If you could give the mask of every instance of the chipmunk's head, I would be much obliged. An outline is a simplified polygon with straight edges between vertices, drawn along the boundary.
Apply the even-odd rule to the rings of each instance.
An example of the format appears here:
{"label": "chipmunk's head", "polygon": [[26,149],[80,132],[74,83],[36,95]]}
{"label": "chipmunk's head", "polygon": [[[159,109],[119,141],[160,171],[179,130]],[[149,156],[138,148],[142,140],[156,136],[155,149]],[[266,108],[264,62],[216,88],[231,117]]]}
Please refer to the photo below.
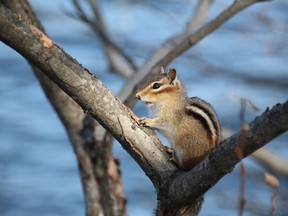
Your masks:
{"label": "chipmunk's head", "polygon": [[152,108],[163,101],[170,100],[173,96],[178,95],[178,94],[183,92],[183,88],[181,83],[178,79],[176,70],[173,68],[169,69],[168,73],[164,73],[164,68],[160,68],[162,73],[158,75],[153,77],[148,81],[140,88],[136,94],[136,97],[146,103],[146,104],[148,108]]}

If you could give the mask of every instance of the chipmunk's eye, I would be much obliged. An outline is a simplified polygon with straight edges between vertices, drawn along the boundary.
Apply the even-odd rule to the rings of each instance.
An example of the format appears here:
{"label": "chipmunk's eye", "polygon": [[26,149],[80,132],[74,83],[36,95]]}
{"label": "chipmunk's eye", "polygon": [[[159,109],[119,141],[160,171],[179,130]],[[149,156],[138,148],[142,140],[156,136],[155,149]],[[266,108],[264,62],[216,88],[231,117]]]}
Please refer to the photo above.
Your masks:
{"label": "chipmunk's eye", "polygon": [[159,83],[154,83],[152,86],[153,89],[157,89],[160,88],[161,84]]}

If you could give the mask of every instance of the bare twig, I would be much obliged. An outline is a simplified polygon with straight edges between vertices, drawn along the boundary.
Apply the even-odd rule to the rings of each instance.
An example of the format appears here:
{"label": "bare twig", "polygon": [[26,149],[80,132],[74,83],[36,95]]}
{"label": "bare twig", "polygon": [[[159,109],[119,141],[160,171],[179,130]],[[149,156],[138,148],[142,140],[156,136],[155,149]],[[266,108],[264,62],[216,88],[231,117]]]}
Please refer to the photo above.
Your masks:
{"label": "bare twig", "polygon": [[276,194],[278,194],[277,189],[275,189],[272,194],[271,199],[271,210],[269,214],[269,216],[273,216],[275,211],[276,211],[277,207],[276,203],[277,197],[278,195]]}
{"label": "bare twig", "polygon": [[240,191],[239,208],[239,216],[242,216],[244,211],[244,208],[246,204],[245,193],[246,176],[246,171],[245,166],[242,160],[240,163],[240,174],[241,178],[240,185]]}
{"label": "bare twig", "polygon": [[106,55],[108,59],[110,66],[112,70],[117,72],[127,78],[131,76],[135,73],[136,67],[132,61],[117,44],[115,44],[107,30],[99,5],[97,0],[89,0],[88,3],[95,17],[91,18],[86,14],[78,0],[72,0],[74,6],[77,11],[78,20],[79,19],[88,24],[89,26],[94,32],[102,40],[105,47]]}
{"label": "bare twig", "polygon": [[247,133],[249,129],[249,127],[245,122],[245,113],[246,109],[247,99],[243,98],[240,98],[241,105],[240,112],[239,116],[240,118],[241,129],[242,133],[239,147],[236,149],[236,153],[238,158],[241,162],[240,163],[240,173],[241,177],[240,184],[240,188],[239,211],[239,216],[242,216],[244,211],[244,208],[246,204],[245,194],[246,174],[246,170],[244,164],[244,163],[242,160],[243,158],[246,145]]}
{"label": "bare twig", "polygon": [[239,216],[243,216],[244,210],[246,203],[245,193],[246,175],[246,171],[244,163],[242,160],[244,157],[245,147],[246,149],[247,134],[249,130],[249,127],[245,121],[245,114],[247,107],[255,111],[258,111],[259,109],[252,101],[246,98],[233,95],[233,97],[236,97],[240,99],[240,109],[239,116],[241,129],[242,133],[240,142],[239,146],[236,150],[236,153],[238,158],[241,162],[240,163],[240,172],[241,178],[240,185],[239,212]]}
{"label": "bare twig", "polygon": [[196,8],[191,19],[188,22],[186,28],[186,32],[188,33],[197,31],[208,19],[209,17],[209,10],[213,2],[213,0],[199,0]]}
{"label": "bare twig", "polygon": [[276,201],[278,194],[278,189],[280,185],[280,184],[277,178],[274,176],[268,173],[264,173],[265,183],[270,186],[271,186],[273,190],[271,198],[271,209],[269,215],[269,216],[273,216],[274,213],[277,207],[276,202]]}
{"label": "bare twig", "polygon": [[192,33],[184,34],[182,33],[171,38],[162,44],[162,46],[157,49],[143,65],[139,70],[139,72],[131,77],[127,82],[125,86],[121,91],[119,97],[125,104],[129,105],[134,104],[136,100],[134,96],[134,90],[140,85],[143,80],[147,80],[149,76],[157,74],[159,70],[160,66],[166,67],[171,61],[197,43],[203,38],[220,27],[223,24],[237,13],[253,4],[257,2],[261,2],[261,0],[240,0],[235,2],[214,19],[208,23],[197,30],[196,32],[192,31]]}

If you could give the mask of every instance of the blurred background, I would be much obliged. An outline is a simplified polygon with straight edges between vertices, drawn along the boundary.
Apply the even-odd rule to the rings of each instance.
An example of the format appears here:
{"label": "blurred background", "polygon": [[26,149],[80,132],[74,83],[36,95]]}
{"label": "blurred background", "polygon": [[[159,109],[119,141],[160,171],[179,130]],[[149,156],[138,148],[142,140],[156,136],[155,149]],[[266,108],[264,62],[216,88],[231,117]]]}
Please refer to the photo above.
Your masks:
{"label": "blurred background", "polygon": [[[24,58],[4,44],[0,43],[0,200],[0,215],[6,216],[25,215],[84,215],[84,205],[81,185],[75,156],[62,125],[44,95],[30,67]],[[240,127],[239,113],[240,109],[239,97],[244,97],[250,100],[259,108],[258,112],[247,109],[245,120],[249,122],[273,105],[287,101],[288,97],[288,0],[280,0],[264,3],[259,3],[238,14],[222,27],[204,39],[198,44],[172,62],[171,67],[175,67],[185,84],[189,96],[198,96],[212,104],[219,116],[223,128],[232,131],[238,131]],[[105,21],[114,40],[138,66],[142,65],[149,55],[167,39],[183,30],[196,5],[196,0],[142,0],[116,0],[114,1],[102,1],[101,6]],[[109,70],[101,42],[85,24],[69,15],[75,11],[71,2],[54,0],[46,1],[29,0],[50,37],[54,40],[68,53],[85,67],[98,76],[100,80],[117,94],[125,82],[122,77]],[[153,215],[156,203],[155,191],[151,183],[140,168],[122,148],[119,144],[115,143],[114,152],[121,162],[122,178],[128,202],[128,215]],[[232,173],[227,175],[212,189],[205,195],[205,201],[200,215],[237,215],[240,186],[240,172],[237,166]],[[267,171],[254,160],[248,158],[243,161],[247,170],[246,183],[246,202],[245,215],[268,215],[271,208],[271,197],[274,190],[264,182],[263,173]],[[276,176],[280,180],[275,215],[288,215],[288,177]],[[288,160],[288,135],[286,133],[265,146],[284,159]],[[233,1],[216,0],[210,14],[214,17]],[[138,116],[148,115],[144,104],[138,103],[133,110]]]}

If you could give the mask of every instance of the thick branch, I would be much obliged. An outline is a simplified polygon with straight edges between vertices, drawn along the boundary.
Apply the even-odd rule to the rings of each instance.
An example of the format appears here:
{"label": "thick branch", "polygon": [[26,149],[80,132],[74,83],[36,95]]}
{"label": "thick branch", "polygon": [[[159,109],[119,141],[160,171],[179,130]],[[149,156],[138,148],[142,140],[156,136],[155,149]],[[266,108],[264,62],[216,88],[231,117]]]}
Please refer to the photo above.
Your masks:
{"label": "thick branch", "polygon": [[144,131],[132,118],[126,107],[118,100],[108,88],[101,83],[98,79],[55,44],[53,41],[32,26],[17,17],[3,6],[0,6],[0,39],[13,48],[31,62],[36,65],[52,80],[79,104],[86,112],[91,114],[99,123],[112,133],[112,134],[139,164],[154,184],[158,185],[160,180],[165,179],[165,173],[175,170],[175,166],[171,162],[167,164],[167,157],[163,148],[156,135],[152,135],[152,131],[147,129]]}
{"label": "thick branch", "polygon": [[[238,158],[236,152],[241,148],[240,143],[242,133],[238,132],[228,139],[224,141],[198,165],[192,170],[187,173],[177,176],[171,181],[168,190],[169,191],[167,195],[171,203],[186,204],[185,202],[192,200],[202,195],[217,183],[223,176],[232,171],[234,167],[242,158]],[[276,137],[288,130],[288,100],[286,103],[277,105],[270,110],[267,109],[264,113],[249,124],[245,149],[241,149],[243,152],[243,156],[246,157],[272,140]]]}
{"label": "thick branch", "polygon": [[[0,39],[13,48],[36,65],[51,79],[58,85],[79,104],[85,111],[90,113],[95,118],[112,134],[139,164],[154,184],[158,192],[160,200],[165,202],[165,198],[170,204],[183,205],[199,197],[215,184],[220,178],[232,170],[235,165],[240,160],[236,155],[235,151],[239,147],[240,133],[236,134],[224,142],[210,154],[197,166],[192,170],[187,173],[180,172],[171,180],[171,175],[177,170],[174,165],[170,162],[165,154],[161,144],[155,135],[151,130],[140,128],[133,118],[133,115],[101,82],[56,45],[55,43],[27,23],[20,20],[12,13],[4,7],[0,5]],[[255,119],[250,125],[247,138],[246,147],[242,152],[245,157],[288,129],[288,101],[286,103],[275,107],[270,111],[266,111],[263,115]],[[162,187],[164,183],[167,187],[166,190]]]}
{"label": "thick branch", "polygon": [[[111,153],[111,144],[99,145],[100,141],[98,139],[96,144],[94,127],[89,125],[94,125],[95,125],[95,120],[89,121],[92,123],[87,126],[86,119],[92,119],[85,114],[80,106],[74,101],[60,88],[43,73],[35,65],[31,64],[34,71],[46,95],[65,127],[77,158],[83,189],[85,199],[86,213],[87,216],[108,214],[111,215],[125,215],[125,206],[122,204],[126,201],[124,196],[120,179],[120,175]],[[28,20],[39,29],[44,30],[37,18],[28,2],[25,0],[2,0],[1,3],[12,10],[22,19]],[[92,150],[88,146],[94,146],[93,153],[94,158],[91,157]],[[101,182],[101,179],[106,173],[106,180]],[[101,155],[101,157],[95,158],[95,155]],[[118,200],[113,203],[110,200]],[[113,168],[113,173],[111,173],[111,168]],[[115,192],[114,188],[117,188],[117,192]],[[101,175],[97,174],[101,171]]]}

